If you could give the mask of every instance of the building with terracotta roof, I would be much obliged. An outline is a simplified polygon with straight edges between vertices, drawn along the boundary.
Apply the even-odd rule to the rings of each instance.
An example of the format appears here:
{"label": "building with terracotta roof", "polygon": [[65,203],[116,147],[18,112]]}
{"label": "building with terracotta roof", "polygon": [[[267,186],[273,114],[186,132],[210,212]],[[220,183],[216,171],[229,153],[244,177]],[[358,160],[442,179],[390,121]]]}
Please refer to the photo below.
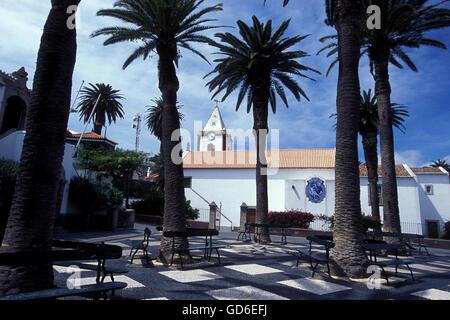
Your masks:
{"label": "building with terracotta roof", "polygon": [[80,145],[82,146],[101,147],[114,149],[118,143],[94,132],[93,131],[84,133],[84,134],[76,132],[71,130],[66,130],[66,142],[76,146],[81,137]]}
{"label": "building with terracotta roof", "polygon": [[[269,211],[280,211],[296,209],[316,214],[334,215],[335,173],[335,149],[292,149],[288,150],[266,150],[267,166]],[[240,222],[240,207],[244,202],[248,207],[256,206],[256,186],[255,182],[256,150],[225,150],[217,147],[216,151],[196,151],[183,153],[183,162],[184,174],[187,181],[185,190],[186,198],[191,201],[192,206],[204,211],[208,210],[208,203],[214,202],[222,207],[221,212],[237,226]],[[403,232],[419,233],[436,237],[435,228],[440,229],[446,221],[450,220],[450,194],[449,173],[442,168],[412,168],[404,164],[396,166],[399,203]],[[366,166],[360,166],[360,195],[362,212],[368,215],[372,214],[369,199],[367,170]],[[382,180],[381,166],[379,170],[379,193],[381,196]],[[380,210],[382,215],[383,203],[380,199]],[[205,144],[200,141],[201,149],[205,150]],[[208,136],[208,132],[202,132],[202,136]],[[225,219],[222,225],[230,225]],[[223,140],[220,135],[214,139]]]}
{"label": "building with terracotta roof", "polygon": [[[12,160],[18,162],[20,161],[25,133],[25,123],[26,115],[30,102],[30,89],[27,88],[28,75],[24,68],[11,73],[7,73],[0,70],[0,159]],[[68,195],[69,181],[78,174],[73,167],[75,148],[82,134],[71,130],[67,130],[64,156],[62,166],[61,181],[61,185],[64,189],[63,196],[59,204],[61,214],[65,214],[70,210],[68,200]],[[114,148],[118,143],[93,132],[83,133],[81,140],[80,146],[86,145],[99,146],[110,148]]]}

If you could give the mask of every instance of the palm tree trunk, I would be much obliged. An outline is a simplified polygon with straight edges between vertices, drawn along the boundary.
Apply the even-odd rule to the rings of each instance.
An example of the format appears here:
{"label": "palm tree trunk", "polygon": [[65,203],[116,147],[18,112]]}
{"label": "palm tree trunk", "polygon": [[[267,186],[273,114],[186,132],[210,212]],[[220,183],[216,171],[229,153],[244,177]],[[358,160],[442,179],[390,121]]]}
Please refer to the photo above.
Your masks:
{"label": "palm tree trunk", "polygon": [[362,245],[363,241],[361,208],[360,203],[360,188],[358,154],[357,142],[360,98],[360,93],[358,69],[360,46],[360,19],[362,12],[356,1],[344,0],[337,0],[336,13],[336,27],[338,35],[339,69],[337,100],[336,158],[335,167],[335,204],[334,237],[335,247],[331,252],[331,257],[336,264],[336,271],[342,271],[350,277],[358,277],[365,276],[368,263]]}
{"label": "palm tree trunk", "polygon": [[[364,150],[365,160],[368,173],[369,189],[369,194],[371,205],[371,215],[376,221],[380,221],[379,199],[378,194],[378,161],[377,140],[378,132],[371,132],[362,134],[362,142]],[[380,225],[375,231],[381,231]]]}
{"label": "palm tree trunk", "polygon": [[[174,58],[177,53],[176,50],[168,46],[159,46],[157,49],[159,57],[159,87],[163,97],[162,126],[162,138],[161,142],[164,166],[164,217],[163,230],[181,232],[186,231],[186,221],[183,167],[181,163],[175,163],[172,158],[172,152],[181,141],[171,141],[172,133],[176,130],[180,129],[180,125],[178,113],[176,106],[179,84],[174,64]],[[161,237],[160,252],[159,258],[164,262],[170,261],[172,242],[172,238]],[[188,241],[186,237],[176,239],[175,247],[188,247]],[[183,262],[189,263],[192,259],[187,252],[183,257]]]}
{"label": "palm tree trunk", "polygon": [[99,135],[101,135],[102,130],[103,126],[102,124],[98,122],[94,122],[94,126],[93,131],[94,132]]}
{"label": "palm tree trunk", "polygon": [[[47,251],[51,249],[60,170],[64,152],[65,138],[70,106],[72,78],[76,55],[76,30],[67,27],[68,14],[66,12],[69,5],[77,5],[81,0],[51,0],[52,7],[45,25],[39,50],[30,103],[26,121],[26,130],[13,201],[2,246],[1,251],[27,252],[32,251]],[[53,287],[53,272],[51,264],[29,264],[16,266],[0,266],[0,295],[31,291]]]}
{"label": "palm tree trunk", "polygon": [[[256,167],[256,213],[255,222],[258,224],[267,224],[268,216],[268,193],[267,170],[267,160],[265,155],[266,141],[268,129],[268,96],[270,85],[264,85],[260,87],[252,87],[254,99],[253,107],[254,127],[253,126],[255,137],[257,158]],[[271,241],[268,228],[261,228],[260,241],[262,243],[270,243]]]}
{"label": "palm tree trunk", "polygon": [[388,65],[389,51],[384,52],[386,53],[380,55],[380,59],[374,61],[375,67],[375,92],[377,100],[380,125],[380,145],[382,173],[382,189],[384,222],[383,229],[386,232],[400,233],[401,231],[398,202],[398,197],[395,165],[394,152],[394,143],[392,123],[391,101],[390,99],[391,89],[389,81]]}

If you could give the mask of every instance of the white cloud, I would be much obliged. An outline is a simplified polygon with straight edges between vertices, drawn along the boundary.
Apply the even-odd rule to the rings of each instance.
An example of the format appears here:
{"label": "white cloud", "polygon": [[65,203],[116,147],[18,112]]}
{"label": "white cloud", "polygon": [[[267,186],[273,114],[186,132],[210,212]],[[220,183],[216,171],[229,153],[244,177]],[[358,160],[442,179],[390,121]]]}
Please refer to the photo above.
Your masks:
{"label": "white cloud", "polygon": [[395,152],[395,160],[396,164],[406,164],[411,167],[421,167],[425,165],[423,160],[423,156],[421,152],[418,150],[406,150],[404,151],[399,151]]}

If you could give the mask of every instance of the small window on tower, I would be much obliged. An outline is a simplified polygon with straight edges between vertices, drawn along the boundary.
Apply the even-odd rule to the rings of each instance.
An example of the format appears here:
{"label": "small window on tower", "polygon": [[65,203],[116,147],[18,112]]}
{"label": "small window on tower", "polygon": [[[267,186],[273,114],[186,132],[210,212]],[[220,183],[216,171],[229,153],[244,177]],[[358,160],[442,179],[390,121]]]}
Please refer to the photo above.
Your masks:
{"label": "small window on tower", "polygon": [[433,185],[427,184],[429,185],[425,185],[425,193],[428,195],[432,195],[433,193]]}
{"label": "small window on tower", "polygon": [[208,143],[207,150],[208,151],[215,151],[215,147],[211,142],[209,145]]}

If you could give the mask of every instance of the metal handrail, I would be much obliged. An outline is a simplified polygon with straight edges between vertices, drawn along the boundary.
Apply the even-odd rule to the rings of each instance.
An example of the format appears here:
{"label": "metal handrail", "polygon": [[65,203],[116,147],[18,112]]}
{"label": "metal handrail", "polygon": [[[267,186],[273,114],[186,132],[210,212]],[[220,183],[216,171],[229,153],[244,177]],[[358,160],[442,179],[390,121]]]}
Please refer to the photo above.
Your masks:
{"label": "metal handrail", "polygon": [[[221,210],[220,210],[216,207],[217,212],[228,221],[231,223],[231,230],[233,229],[233,225],[232,221],[221,212]],[[211,203],[209,202],[202,196],[191,187],[190,189],[204,201],[209,205],[211,205]]]}

